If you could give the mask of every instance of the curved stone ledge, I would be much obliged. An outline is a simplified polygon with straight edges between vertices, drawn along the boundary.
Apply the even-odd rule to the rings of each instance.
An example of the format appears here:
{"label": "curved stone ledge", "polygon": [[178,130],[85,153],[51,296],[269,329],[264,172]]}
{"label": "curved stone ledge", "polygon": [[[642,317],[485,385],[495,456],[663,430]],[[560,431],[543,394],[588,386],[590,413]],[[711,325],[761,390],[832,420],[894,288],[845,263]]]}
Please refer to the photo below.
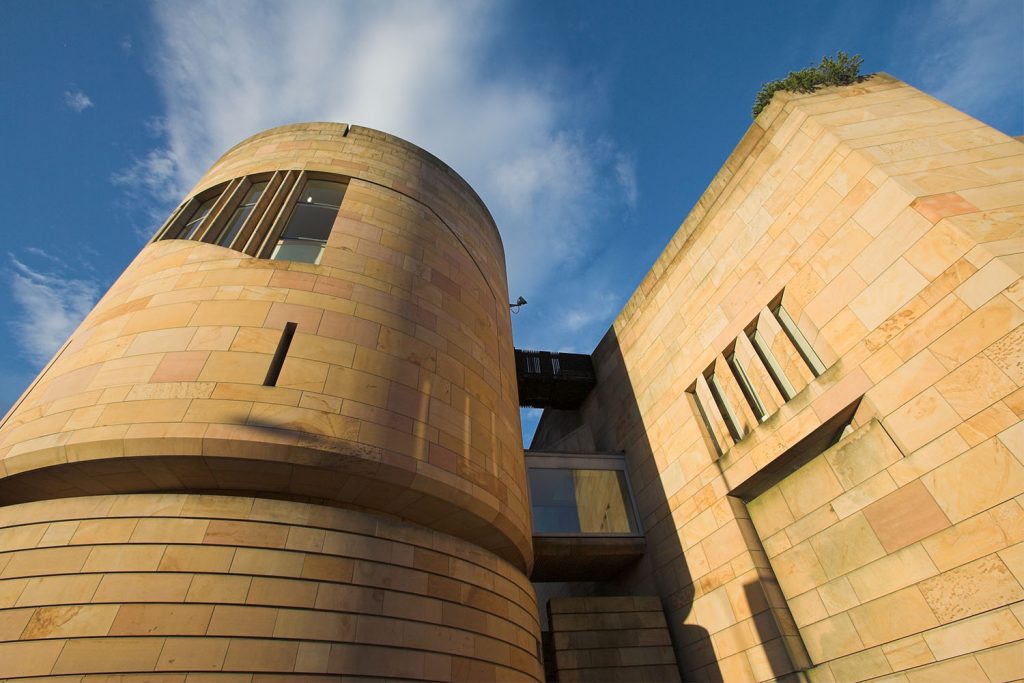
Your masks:
{"label": "curved stone ledge", "polygon": [[0,510],[0,673],[0,677],[101,674],[258,673],[280,681],[309,676],[371,676],[433,680],[541,680],[536,651],[539,633],[529,581],[515,567],[465,541],[420,527],[353,511],[285,501],[208,495],[140,494],[73,498],[8,506]]}

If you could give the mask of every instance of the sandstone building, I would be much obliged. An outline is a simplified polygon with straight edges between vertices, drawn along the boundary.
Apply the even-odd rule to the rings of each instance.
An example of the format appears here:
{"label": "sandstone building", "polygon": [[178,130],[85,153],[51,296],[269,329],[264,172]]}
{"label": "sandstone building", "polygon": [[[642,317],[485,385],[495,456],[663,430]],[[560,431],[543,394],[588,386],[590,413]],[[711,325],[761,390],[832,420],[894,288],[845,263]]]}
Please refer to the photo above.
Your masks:
{"label": "sandstone building", "polygon": [[[887,75],[805,95],[780,93],[759,116],[590,357],[513,350],[502,245],[491,217],[472,189],[443,163],[407,142],[367,128],[325,123],[283,126],[246,139],[219,159],[37,378],[0,424],[0,679],[143,681],[312,681],[360,678],[447,680],[1009,681],[1024,672],[1024,145]],[[547,406],[530,450],[522,451],[518,405]]]}

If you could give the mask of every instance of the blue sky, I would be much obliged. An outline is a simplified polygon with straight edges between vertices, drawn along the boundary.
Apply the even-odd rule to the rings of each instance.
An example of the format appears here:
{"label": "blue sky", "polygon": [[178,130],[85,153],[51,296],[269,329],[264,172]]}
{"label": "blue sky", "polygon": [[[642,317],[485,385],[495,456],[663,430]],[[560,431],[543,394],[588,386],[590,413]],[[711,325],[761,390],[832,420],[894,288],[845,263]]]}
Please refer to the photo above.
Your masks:
{"label": "blue sky", "polygon": [[[0,81],[4,260],[0,285],[0,407],[11,404],[210,163],[237,140],[274,125],[303,120],[338,120],[387,130],[420,145],[448,162],[480,192],[502,230],[510,276],[510,294],[531,301],[514,320],[517,346],[590,352],[751,122],[750,105],[761,84],[841,50],[862,54],[866,71],[888,71],[1011,135],[1024,134],[1024,4],[1019,0],[792,2],[431,2],[122,2],[5,2],[0,47],[4,72]],[[531,432],[537,414],[527,412],[523,430]]]}

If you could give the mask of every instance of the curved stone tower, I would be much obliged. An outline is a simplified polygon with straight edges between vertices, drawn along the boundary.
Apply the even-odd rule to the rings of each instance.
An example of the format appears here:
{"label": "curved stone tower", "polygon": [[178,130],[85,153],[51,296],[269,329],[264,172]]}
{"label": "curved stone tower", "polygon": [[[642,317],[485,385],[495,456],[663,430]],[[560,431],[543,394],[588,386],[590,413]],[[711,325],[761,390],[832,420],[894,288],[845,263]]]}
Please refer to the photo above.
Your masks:
{"label": "curved stone tower", "polygon": [[185,674],[260,674],[259,680],[360,676],[440,680],[539,679],[537,610],[527,576],[533,560],[503,251],[495,224],[475,192],[445,164],[407,142],[374,130],[328,122],[279,127],[244,140],[219,159],[46,367],[0,426],[0,677],[128,673],[124,680],[184,680]]}

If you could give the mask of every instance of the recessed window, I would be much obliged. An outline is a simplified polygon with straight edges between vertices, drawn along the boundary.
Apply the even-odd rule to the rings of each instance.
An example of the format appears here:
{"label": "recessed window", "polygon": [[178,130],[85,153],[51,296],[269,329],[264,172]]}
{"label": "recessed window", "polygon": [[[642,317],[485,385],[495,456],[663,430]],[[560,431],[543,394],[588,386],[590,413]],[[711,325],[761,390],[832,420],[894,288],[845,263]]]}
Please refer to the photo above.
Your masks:
{"label": "recessed window", "polygon": [[275,260],[289,260],[318,264],[338,211],[347,186],[343,183],[320,180],[307,181],[285,228],[271,256]]}
{"label": "recessed window", "polygon": [[[608,470],[600,458],[558,458],[560,466],[551,466],[551,455],[528,459],[528,477],[535,534],[638,534],[624,470],[617,467]],[[589,462],[571,463],[576,459],[587,461],[593,460],[597,467],[591,467]],[[535,463],[543,463],[548,466],[538,467]],[[615,465],[621,464],[619,457]]]}
{"label": "recessed window", "polygon": [[788,312],[780,303],[772,311],[781,327],[788,337],[815,377],[820,376],[826,369],[824,365]]}
{"label": "recessed window", "polygon": [[791,400],[796,394],[795,390],[770,347],[759,330],[755,329],[749,333],[750,341],[776,387],[786,401]]}
{"label": "recessed window", "polygon": [[234,212],[218,242],[219,246],[230,247],[253,210],[256,204],[267,186],[267,182],[260,182],[252,185],[242,202]]}
{"label": "recessed window", "polygon": [[743,438],[744,434],[740,421],[726,395],[719,379],[713,370],[708,374],[706,374],[706,379],[710,392],[715,403],[728,428],[733,439],[738,442]]}
{"label": "recessed window", "polygon": [[742,392],[756,418],[761,422],[765,421],[768,417],[767,411],[763,403],[755,390],[743,365],[734,351],[727,357],[727,361],[733,372],[740,386]]}
{"label": "recessed window", "polygon": [[178,239],[193,239],[210,213],[220,195],[215,195],[200,204],[183,227],[177,238]]}

